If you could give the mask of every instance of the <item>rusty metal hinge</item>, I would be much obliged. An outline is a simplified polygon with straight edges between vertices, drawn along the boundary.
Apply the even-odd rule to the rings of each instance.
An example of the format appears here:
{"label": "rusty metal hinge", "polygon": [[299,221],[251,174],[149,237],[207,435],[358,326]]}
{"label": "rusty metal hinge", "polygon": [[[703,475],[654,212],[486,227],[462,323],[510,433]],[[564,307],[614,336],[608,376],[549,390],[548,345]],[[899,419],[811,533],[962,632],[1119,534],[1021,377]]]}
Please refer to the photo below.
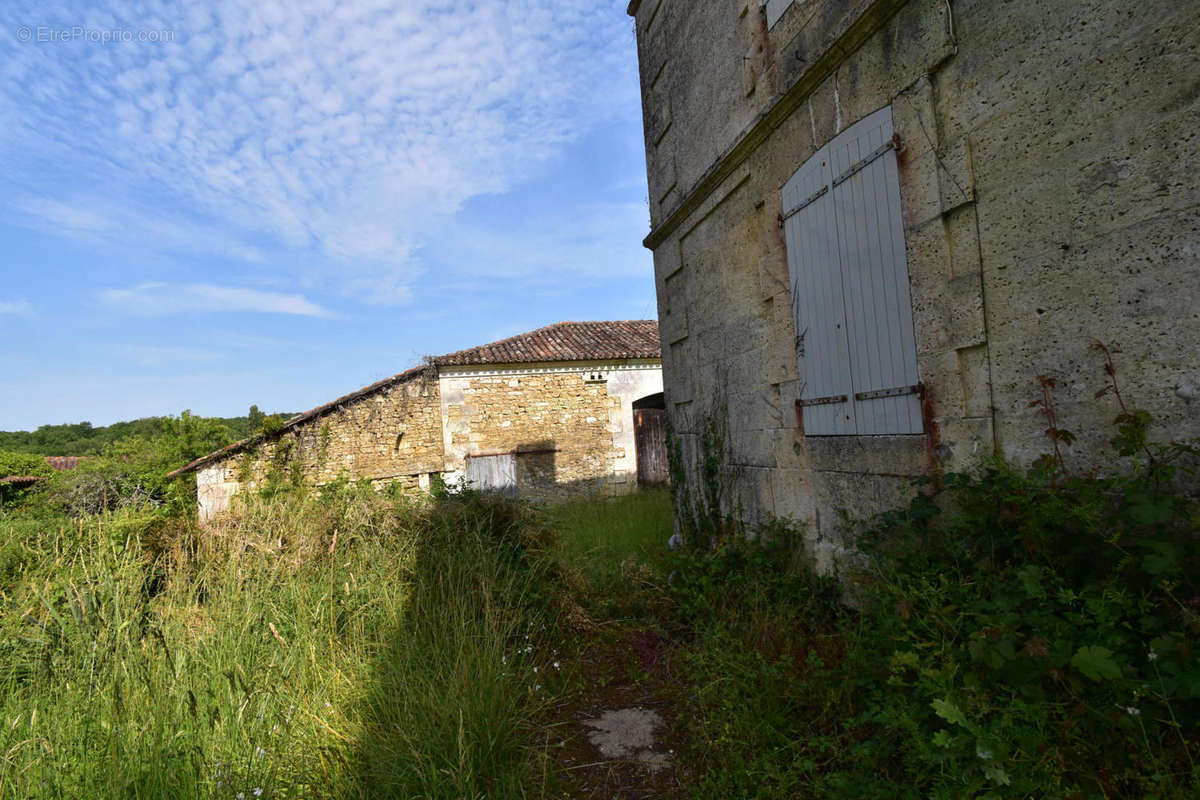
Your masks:
{"label": "rusty metal hinge", "polygon": [[891,139],[877,148],[864,158],[854,164],[847,170],[833,180],[832,184],[835,188],[890,151],[900,149],[901,143],[898,135],[894,135]]}
{"label": "rusty metal hinge", "polygon": [[841,403],[847,402],[848,399],[846,395],[837,395],[808,399],[801,399],[796,402],[803,407],[825,405]]}
{"label": "rusty metal hinge", "polygon": [[886,398],[906,395],[911,394],[920,394],[922,387],[921,383],[916,385],[855,393],[855,400],[859,401]]}
{"label": "rusty metal hinge", "polygon": [[825,185],[820,189],[783,214],[780,219],[780,225],[784,223],[790,218],[825,195],[829,190],[829,186]]}

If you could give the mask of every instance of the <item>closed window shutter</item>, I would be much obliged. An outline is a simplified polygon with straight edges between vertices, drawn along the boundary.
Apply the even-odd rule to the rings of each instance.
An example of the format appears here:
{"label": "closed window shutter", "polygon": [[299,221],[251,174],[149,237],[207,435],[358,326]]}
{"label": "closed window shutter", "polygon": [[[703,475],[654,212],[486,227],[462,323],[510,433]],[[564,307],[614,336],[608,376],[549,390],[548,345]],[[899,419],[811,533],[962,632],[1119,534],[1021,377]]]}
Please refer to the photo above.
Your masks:
{"label": "closed window shutter", "polygon": [[831,169],[828,156],[829,147],[819,150],[785,185],[782,198],[785,217],[785,229],[796,336],[796,344],[805,432],[814,435],[843,435],[856,433],[846,323],[834,202],[830,193]]}
{"label": "closed window shutter", "polygon": [[861,434],[922,434],[919,381],[900,199],[891,110],[887,106],[850,127],[812,157],[785,186],[783,204],[795,312],[805,432],[814,435]]}
{"label": "closed window shutter", "polygon": [[766,8],[766,14],[768,27],[772,26],[776,23],[793,0],[768,0],[765,4]]}

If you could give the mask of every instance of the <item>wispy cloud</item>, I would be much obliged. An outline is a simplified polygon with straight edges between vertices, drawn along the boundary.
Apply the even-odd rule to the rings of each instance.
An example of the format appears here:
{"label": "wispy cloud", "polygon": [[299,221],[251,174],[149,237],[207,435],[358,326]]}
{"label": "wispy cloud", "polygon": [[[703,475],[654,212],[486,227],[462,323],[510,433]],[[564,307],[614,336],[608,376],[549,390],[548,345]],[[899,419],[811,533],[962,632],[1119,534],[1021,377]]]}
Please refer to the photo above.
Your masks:
{"label": "wispy cloud", "polygon": [[26,300],[22,298],[8,300],[0,300],[0,315],[8,314],[26,316],[32,315],[33,311],[32,305]]}
{"label": "wispy cloud", "polygon": [[[615,42],[630,35],[623,0],[507,0],[488,4],[469,0],[359,0],[350,4],[329,0],[221,0],[175,9],[150,0],[99,0],[70,7],[18,0],[0,8],[0,27],[9,32],[21,25],[173,30],[173,43],[25,43],[0,35],[0,114],[7,121],[0,156],[22,185],[46,186],[37,173],[53,160],[91,186],[110,187],[82,199],[51,196],[26,205],[23,210],[77,237],[126,236],[144,224],[144,241],[175,240],[252,258],[255,249],[243,242],[266,237],[287,247],[310,250],[332,266],[313,278],[324,286],[374,302],[405,303],[436,223],[456,213],[471,196],[505,191],[529,176],[570,142],[637,97],[613,91],[612,75],[633,68]],[[130,185],[170,199],[178,214],[126,206]],[[211,236],[188,217],[220,220],[226,239]]]}
{"label": "wispy cloud", "polygon": [[324,317],[331,316],[330,312],[308,300],[302,295],[200,284],[173,286],[161,283],[148,283],[126,289],[110,289],[100,292],[100,299],[106,305],[126,312],[151,315],[196,312],[252,312]]}

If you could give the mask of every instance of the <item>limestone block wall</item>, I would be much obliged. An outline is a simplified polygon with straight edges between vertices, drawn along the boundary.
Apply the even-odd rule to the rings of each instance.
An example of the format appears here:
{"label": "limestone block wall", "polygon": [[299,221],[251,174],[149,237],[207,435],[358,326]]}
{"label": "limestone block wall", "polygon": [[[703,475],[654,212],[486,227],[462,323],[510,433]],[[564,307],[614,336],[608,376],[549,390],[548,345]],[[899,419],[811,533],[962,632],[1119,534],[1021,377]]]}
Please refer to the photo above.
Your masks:
{"label": "limestone block wall", "polygon": [[419,376],[346,403],[319,416],[296,425],[274,441],[261,442],[198,471],[197,479],[201,520],[228,508],[232,497],[242,490],[258,488],[271,472],[296,470],[307,484],[321,486],[344,473],[354,479],[367,479],[380,488],[395,481],[413,490],[428,490],[431,474],[442,472],[443,461],[441,412],[437,380]]}
{"label": "limestone block wall", "polygon": [[[1200,190],[1195,172],[1200,149],[1195,123],[1200,107],[1200,30],[1188,5],[1166,0],[795,0],[770,29],[755,3],[688,3],[675,0],[635,0],[652,216],[647,245],[654,251],[667,411],[695,484],[706,427],[722,429],[725,502],[755,522],[776,516],[808,521],[816,543],[835,549],[839,510],[862,516],[903,501],[913,476],[968,467],[995,449],[1023,464],[1045,449],[1044,424],[1030,407],[1042,373],[1056,378],[1060,423],[1081,436],[1066,458],[1078,469],[1105,468],[1114,407],[1092,395],[1105,384],[1102,362],[1090,346],[1098,338],[1113,347],[1122,390],[1155,416],[1159,436],[1200,436],[1194,388],[1200,381]],[[923,436],[804,436],[798,409],[797,343],[781,206],[781,187],[811,155],[858,119],[890,105],[901,146],[897,158],[925,426]]]}
{"label": "limestone block wall", "polygon": [[463,477],[470,457],[516,453],[518,493],[535,501],[561,499],[580,490],[622,491],[636,488],[636,455],[633,442],[632,401],[661,390],[661,372],[657,364],[596,364],[523,365],[443,368],[439,379],[444,423],[445,477],[450,484]]}

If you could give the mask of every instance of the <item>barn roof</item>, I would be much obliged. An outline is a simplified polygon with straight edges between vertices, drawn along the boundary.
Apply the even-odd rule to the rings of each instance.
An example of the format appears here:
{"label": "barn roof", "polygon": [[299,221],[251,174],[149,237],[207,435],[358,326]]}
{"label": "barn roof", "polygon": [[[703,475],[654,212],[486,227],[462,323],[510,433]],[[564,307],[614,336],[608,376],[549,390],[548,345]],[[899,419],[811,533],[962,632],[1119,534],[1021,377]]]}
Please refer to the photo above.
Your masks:
{"label": "barn roof", "polygon": [[21,475],[12,475],[10,476],[0,477],[0,484],[11,485],[19,488],[28,486],[38,482],[44,480],[44,476]]}
{"label": "barn roof", "polygon": [[[337,408],[422,376],[431,368],[455,366],[636,359],[656,359],[662,357],[657,323],[654,319],[628,321],[565,321],[480,346],[428,359],[426,363],[384,379],[288,419],[280,432],[285,432]],[[173,477],[196,470],[234,454],[263,439],[263,434],[256,434],[199,458],[167,475]]]}
{"label": "barn roof", "polygon": [[564,362],[589,360],[660,358],[661,354],[657,322],[653,320],[630,321],[561,322],[488,344],[438,357],[433,362],[439,366],[506,364],[538,362]]}

